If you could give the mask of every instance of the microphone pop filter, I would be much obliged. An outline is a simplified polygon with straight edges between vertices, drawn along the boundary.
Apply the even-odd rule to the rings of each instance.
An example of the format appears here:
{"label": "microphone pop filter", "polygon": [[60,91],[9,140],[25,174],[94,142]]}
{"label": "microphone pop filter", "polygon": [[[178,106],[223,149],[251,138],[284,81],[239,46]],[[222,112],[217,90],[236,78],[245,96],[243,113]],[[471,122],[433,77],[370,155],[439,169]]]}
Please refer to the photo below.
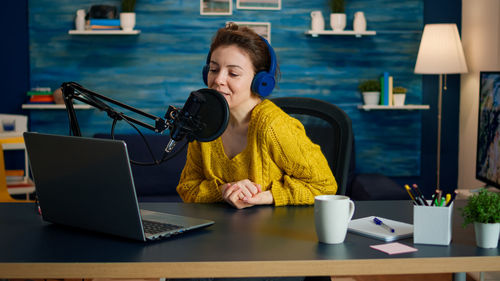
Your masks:
{"label": "microphone pop filter", "polygon": [[217,91],[212,89],[204,88],[190,93],[195,95],[202,100],[202,102],[197,115],[198,120],[203,123],[202,129],[195,132],[194,139],[201,142],[206,142],[214,140],[220,136],[225,130],[228,124],[229,118],[229,108],[226,99]]}

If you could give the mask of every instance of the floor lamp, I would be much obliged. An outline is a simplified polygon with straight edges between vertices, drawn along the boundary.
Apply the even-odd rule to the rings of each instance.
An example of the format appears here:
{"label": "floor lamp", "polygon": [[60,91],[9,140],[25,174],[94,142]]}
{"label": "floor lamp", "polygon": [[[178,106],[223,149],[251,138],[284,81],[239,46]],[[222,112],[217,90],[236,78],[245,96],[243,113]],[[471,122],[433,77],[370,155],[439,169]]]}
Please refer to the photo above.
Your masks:
{"label": "floor lamp", "polygon": [[438,113],[437,119],[438,123],[437,140],[437,170],[436,177],[437,183],[436,188],[440,190],[440,161],[441,139],[441,116],[442,104],[443,74],[444,76],[444,90],[446,90],[446,75],[464,73],[468,71],[460,38],[456,24],[429,24],[425,25],[419,49],[414,72],[418,74],[439,74]]}

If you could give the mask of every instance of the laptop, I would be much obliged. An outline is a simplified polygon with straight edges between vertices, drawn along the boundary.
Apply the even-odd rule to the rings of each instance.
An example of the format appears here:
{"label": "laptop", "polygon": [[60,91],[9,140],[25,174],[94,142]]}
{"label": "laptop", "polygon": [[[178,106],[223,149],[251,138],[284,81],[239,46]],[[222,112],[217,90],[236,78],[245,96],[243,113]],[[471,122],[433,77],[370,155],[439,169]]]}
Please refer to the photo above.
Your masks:
{"label": "laptop", "polygon": [[154,240],[179,234],[191,230],[212,225],[213,221],[139,209],[126,143],[120,140],[101,139],[25,132],[24,138],[43,219],[53,223],[100,232],[143,241]]}

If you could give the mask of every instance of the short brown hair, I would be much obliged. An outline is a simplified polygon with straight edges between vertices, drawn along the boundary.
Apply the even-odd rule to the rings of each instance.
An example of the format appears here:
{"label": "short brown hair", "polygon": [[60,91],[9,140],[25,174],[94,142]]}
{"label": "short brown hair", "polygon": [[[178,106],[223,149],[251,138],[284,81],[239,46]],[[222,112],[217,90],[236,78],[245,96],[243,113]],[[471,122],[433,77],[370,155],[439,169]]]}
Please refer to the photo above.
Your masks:
{"label": "short brown hair", "polygon": [[[231,21],[224,27],[219,29],[213,38],[210,48],[210,54],[212,54],[214,50],[221,46],[235,45],[241,49],[247,52],[251,60],[255,73],[262,71],[270,71],[271,61],[270,52],[267,45],[258,34],[251,29],[245,26],[239,26]],[[278,64],[276,61],[276,69],[275,78],[277,82],[279,70]]]}

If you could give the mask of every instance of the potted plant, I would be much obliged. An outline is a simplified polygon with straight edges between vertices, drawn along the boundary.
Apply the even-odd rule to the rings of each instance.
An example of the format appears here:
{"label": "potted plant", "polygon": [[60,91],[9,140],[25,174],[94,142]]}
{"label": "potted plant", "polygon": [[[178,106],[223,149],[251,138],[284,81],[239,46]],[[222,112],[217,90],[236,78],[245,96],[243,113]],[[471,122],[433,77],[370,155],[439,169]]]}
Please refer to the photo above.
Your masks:
{"label": "potted plant", "polygon": [[343,31],[346,26],[346,16],[344,6],[344,0],[330,0],[330,6],[331,10],[330,19],[330,24],[333,30],[336,31]]}
{"label": "potted plant", "polygon": [[465,207],[461,209],[464,220],[463,226],[473,223],[475,232],[477,246],[483,248],[497,248],[500,230],[500,193],[495,193],[482,188],[478,192],[470,197]]}
{"label": "potted plant", "polygon": [[399,86],[393,88],[393,105],[396,106],[404,106],[407,89],[403,87]]}
{"label": "potted plant", "polygon": [[378,105],[380,101],[380,94],[381,86],[379,81],[377,80],[366,80],[362,82],[361,82],[358,87],[359,91],[362,93],[363,97],[363,101],[365,105]]}
{"label": "potted plant", "polygon": [[123,31],[131,31],[134,29],[135,25],[136,18],[135,9],[136,0],[122,0],[121,10],[120,17],[120,25]]}

